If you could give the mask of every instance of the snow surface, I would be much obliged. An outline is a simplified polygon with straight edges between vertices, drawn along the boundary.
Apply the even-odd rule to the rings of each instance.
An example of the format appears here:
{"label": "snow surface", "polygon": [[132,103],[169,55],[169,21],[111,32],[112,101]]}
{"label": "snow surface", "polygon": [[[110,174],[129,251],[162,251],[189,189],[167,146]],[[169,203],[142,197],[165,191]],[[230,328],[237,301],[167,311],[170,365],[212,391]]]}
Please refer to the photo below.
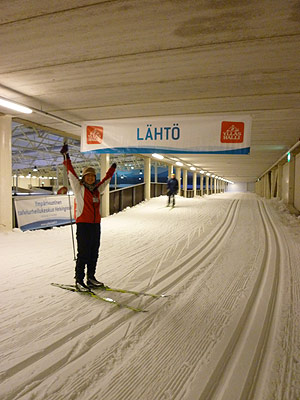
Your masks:
{"label": "snow surface", "polygon": [[300,219],[287,213],[283,204],[275,200],[265,201],[249,193],[245,194],[221,194],[190,199],[177,197],[175,209],[166,208],[166,196],[153,199],[102,220],[101,252],[96,277],[111,286],[171,295],[166,298],[155,299],[118,293],[98,292],[122,302],[147,309],[148,313],[137,313],[105,303],[80,293],[73,293],[51,286],[51,282],[73,284],[74,264],[70,226],[40,231],[0,233],[1,309],[0,340],[0,399],[5,400],[19,399],[60,400],[78,399],[133,400],[284,399],[289,400],[300,399],[300,339],[299,334],[300,306]]}

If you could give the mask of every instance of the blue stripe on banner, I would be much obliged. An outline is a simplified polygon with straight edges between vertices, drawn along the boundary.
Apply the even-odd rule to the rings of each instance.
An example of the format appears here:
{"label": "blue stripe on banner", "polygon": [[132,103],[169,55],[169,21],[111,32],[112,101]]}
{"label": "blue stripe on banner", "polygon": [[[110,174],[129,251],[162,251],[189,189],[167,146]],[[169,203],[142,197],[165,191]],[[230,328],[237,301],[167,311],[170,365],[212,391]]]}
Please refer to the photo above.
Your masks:
{"label": "blue stripe on banner", "polygon": [[[18,227],[23,231],[40,229],[45,228],[46,228],[68,224],[70,223],[70,219],[56,219],[54,220],[48,220],[38,221],[24,225]],[[75,220],[72,221],[75,222]]]}
{"label": "blue stripe on banner", "polygon": [[84,152],[85,153],[89,153],[116,154],[120,153],[121,154],[127,153],[132,154],[146,154],[153,153],[157,152],[165,154],[235,154],[239,155],[244,154],[250,154],[250,147],[236,149],[224,150],[212,150],[206,151],[200,150],[172,149],[168,148],[152,147],[154,148],[146,147],[147,148],[139,147],[129,147],[125,148],[119,147],[111,148],[93,150]]}

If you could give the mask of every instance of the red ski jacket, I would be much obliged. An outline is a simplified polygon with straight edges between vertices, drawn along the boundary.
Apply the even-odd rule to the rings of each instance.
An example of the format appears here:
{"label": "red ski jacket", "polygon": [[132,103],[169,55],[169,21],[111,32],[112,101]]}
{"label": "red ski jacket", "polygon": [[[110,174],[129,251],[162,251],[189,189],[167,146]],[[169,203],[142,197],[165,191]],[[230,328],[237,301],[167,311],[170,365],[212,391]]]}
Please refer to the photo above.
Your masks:
{"label": "red ski jacket", "polygon": [[101,219],[100,210],[100,196],[104,191],[106,187],[109,183],[116,169],[111,166],[106,173],[105,177],[97,184],[92,192],[84,186],[78,177],[73,167],[70,158],[64,161],[65,168],[67,168],[68,176],[70,184],[75,196],[76,206],[75,217],[76,223],[100,223]]}

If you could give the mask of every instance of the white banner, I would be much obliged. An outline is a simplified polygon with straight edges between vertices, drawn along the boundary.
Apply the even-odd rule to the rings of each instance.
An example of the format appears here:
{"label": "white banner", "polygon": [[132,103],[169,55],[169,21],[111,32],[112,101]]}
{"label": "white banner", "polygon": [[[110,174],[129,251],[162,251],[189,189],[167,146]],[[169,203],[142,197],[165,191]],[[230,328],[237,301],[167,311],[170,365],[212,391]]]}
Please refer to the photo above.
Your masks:
{"label": "white banner", "polygon": [[[70,209],[69,200],[67,195],[60,195],[58,196],[28,196],[20,198],[15,197],[14,201],[18,226],[23,231],[43,228],[67,224],[70,223]],[[74,218],[74,196],[70,196],[72,218]]]}
{"label": "white banner", "polygon": [[137,153],[144,154],[149,153],[208,154],[246,154],[250,153],[251,129],[251,117],[247,115],[196,116],[192,115],[189,116],[173,116],[138,118],[128,118],[124,119],[87,121],[83,122],[83,126],[81,138],[81,152],[91,151],[99,153]]}

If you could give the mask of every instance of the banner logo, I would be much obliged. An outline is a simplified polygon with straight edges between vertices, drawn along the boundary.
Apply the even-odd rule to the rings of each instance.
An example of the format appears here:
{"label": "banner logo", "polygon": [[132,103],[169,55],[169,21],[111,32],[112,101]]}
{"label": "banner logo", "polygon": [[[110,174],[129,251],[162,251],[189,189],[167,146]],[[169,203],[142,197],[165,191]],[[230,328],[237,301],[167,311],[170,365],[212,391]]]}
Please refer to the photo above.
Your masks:
{"label": "banner logo", "polygon": [[86,129],[87,144],[101,144],[103,139],[103,127],[99,126],[87,126]]}
{"label": "banner logo", "polygon": [[221,132],[221,143],[242,143],[244,140],[244,122],[238,122],[222,121]]}

